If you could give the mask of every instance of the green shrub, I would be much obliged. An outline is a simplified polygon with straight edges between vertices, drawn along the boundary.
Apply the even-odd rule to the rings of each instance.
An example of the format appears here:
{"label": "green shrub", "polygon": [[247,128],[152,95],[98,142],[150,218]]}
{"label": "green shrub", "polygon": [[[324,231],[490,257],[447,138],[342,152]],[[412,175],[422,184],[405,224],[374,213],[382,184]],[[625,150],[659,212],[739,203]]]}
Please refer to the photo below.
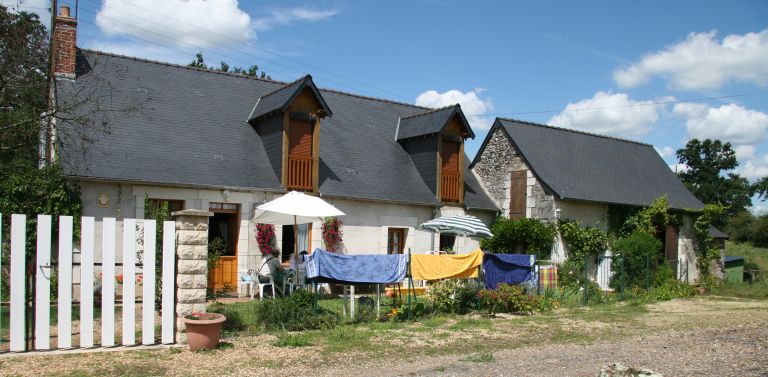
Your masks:
{"label": "green shrub", "polygon": [[237,311],[233,310],[227,308],[222,306],[223,307],[216,307],[209,311],[217,313],[224,315],[226,319],[222,327],[223,330],[227,332],[236,331],[241,331],[246,329],[246,325],[243,320],[241,313]]}
{"label": "green shrub", "polygon": [[265,300],[255,307],[255,312],[258,323],[269,329],[277,329],[291,331],[334,328],[339,322],[339,317],[333,313],[318,307],[313,310],[313,297],[312,293],[301,289],[294,292],[291,296]]}
{"label": "green shrub", "polygon": [[634,287],[650,288],[654,280],[653,269],[659,256],[661,255],[662,243],[654,237],[644,232],[638,231],[616,241],[613,246],[613,252],[614,256],[611,262],[611,268],[615,272],[610,281],[610,287],[617,289],[630,289]]}
{"label": "green shrub", "polygon": [[282,332],[277,334],[277,338],[275,340],[272,344],[277,347],[303,347],[312,345],[311,339],[308,334],[304,333],[296,333]]}
{"label": "green shrub", "polygon": [[511,253],[515,253],[518,245],[522,246],[527,254],[535,254],[537,259],[546,260],[550,258],[552,248],[556,234],[554,225],[543,222],[537,219],[531,219],[523,218],[514,220],[498,217],[491,228],[493,238],[481,240],[481,248],[488,252],[504,254]]}
{"label": "green shrub", "polygon": [[484,289],[477,294],[482,308],[492,315],[498,313],[507,313],[523,315],[530,315],[539,307],[538,297],[533,296],[526,294],[522,286],[506,284],[500,284],[496,290]]}
{"label": "green shrub", "polygon": [[659,301],[664,301],[673,299],[693,296],[695,292],[694,288],[689,284],[672,279],[673,280],[667,280],[663,283],[643,293],[641,297],[652,300]]}
{"label": "green shrub", "polygon": [[584,260],[574,259],[568,259],[564,260],[566,261],[557,268],[558,284],[561,288],[569,289],[577,288],[583,285],[584,280],[586,279],[584,270],[585,266]]}
{"label": "green shrub", "polygon": [[441,313],[464,314],[472,310],[477,308],[477,293],[481,288],[481,284],[474,280],[467,280],[449,279],[447,280],[439,281],[431,286],[426,295],[432,306],[434,311]]}

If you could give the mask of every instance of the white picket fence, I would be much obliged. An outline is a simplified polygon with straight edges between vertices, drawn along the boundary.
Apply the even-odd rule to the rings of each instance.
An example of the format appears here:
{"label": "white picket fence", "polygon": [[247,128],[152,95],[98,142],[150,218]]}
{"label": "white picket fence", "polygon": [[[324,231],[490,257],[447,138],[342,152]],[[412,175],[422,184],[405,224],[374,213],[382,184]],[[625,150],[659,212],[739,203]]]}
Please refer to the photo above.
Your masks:
{"label": "white picket fence", "polygon": [[[163,222],[163,244],[162,261],[155,261],[156,220],[137,220],[143,224],[143,261],[142,265],[143,281],[141,322],[136,321],[136,257],[137,243],[135,219],[123,219],[122,263],[123,293],[122,301],[116,300],[115,288],[116,262],[116,218],[102,219],[101,271],[102,277],[100,317],[94,317],[94,284],[97,246],[95,242],[96,227],[94,217],[82,217],[80,242],[79,301],[74,301],[72,295],[78,285],[73,283],[73,216],[59,216],[58,266],[51,266],[52,232],[52,217],[48,215],[37,215],[37,243],[34,276],[35,281],[34,346],[28,347],[25,333],[26,311],[31,306],[27,299],[26,276],[28,272],[25,260],[26,227],[27,215],[12,214],[11,218],[10,263],[10,322],[8,328],[9,346],[0,348],[14,352],[38,350],[102,347],[116,346],[116,334],[121,334],[121,345],[126,346],[137,345],[136,336],[137,326],[141,331],[141,345],[157,344],[155,329],[155,262],[162,262],[162,289],[160,327],[160,344],[174,344],[175,316],[175,223],[171,221]],[[58,281],[56,334],[57,344],[51,344],[51,277],[55,268]],[[116,330],[116,307],[122,311],[122,332]],[[73,348],[73,324],[79,328],[79,340]],[[72,313],[73,305],[79,305],[79,318],[73,322]],[[93,328],[97,319],[101,322],[100,332]],[[4,308],[0,306],[0,321],[3,317]],[[95,333],[99,342],[95,344]]]}

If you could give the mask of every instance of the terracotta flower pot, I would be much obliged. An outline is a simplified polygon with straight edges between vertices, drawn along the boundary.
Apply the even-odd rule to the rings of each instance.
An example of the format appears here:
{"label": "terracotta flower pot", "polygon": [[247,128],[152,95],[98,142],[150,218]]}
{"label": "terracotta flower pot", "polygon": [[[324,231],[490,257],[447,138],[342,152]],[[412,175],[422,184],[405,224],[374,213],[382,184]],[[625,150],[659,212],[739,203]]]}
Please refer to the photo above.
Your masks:
{"label": "terracotta flower pot", "polygon": [[195,351],[201,349],[213,349],[218,345],[220,337],[222,325],[226,319],[224,315],[216,313],[196,313],[192,315],[198,319],[188,318],[183,318],[186,328],[187,339],[191,351]]}
{"label": "terracotta flower pot", "polygon": [[706,291],[705,287],[698,286],[700,287],[696,287],[696,290],[699,295],[702,295],[706,293]]}

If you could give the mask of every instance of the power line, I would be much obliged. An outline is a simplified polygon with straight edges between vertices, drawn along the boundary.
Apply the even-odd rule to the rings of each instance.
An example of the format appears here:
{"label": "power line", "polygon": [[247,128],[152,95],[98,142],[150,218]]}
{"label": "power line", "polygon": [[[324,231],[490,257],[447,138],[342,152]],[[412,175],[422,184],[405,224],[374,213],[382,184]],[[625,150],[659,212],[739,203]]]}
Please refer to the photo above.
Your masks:
{"label": "power line", "polygon": [[[336,77],[390,95],[394,96],[410,103],[412,99],[408,99],[401,95],[373,85],[339,74],[333,72],[311,64],[255,46],[253,48],[273,56],[296,63],[301,65]],[[297,72],[304,73],[297,69],[267,58],[226,46],[204,38],[199,37],[215,46],[228,49],[236,52],[240,54],[245,54],[260,60],[265,60],[272,63]],[[174,21],[194,27],[208,33],[231,41],[237,43],[242,42],[227,35],[221,34],[209,29],[203,28],[199,26],[171,16],[164,15],[164,17]],[[116,10],[129,16],[145,19],[144,20],[170,30],[181,31],[181,30],[159,23],[138,15],[122,10]],[[360,89],[331,80],[324,76],[321,76],[322,79],[349,88],[360,91]],[[145,10],[149,12],[155,11],[133,3],[127,3],[134,7]],[[93,0],[89,0],[95,4],[100,4]],[[158,34],[145,29],[142,29],[151,33]],[[92,9],[87,11],[95,13]],[[140,29],[132,24],[128,24]]]}
{"label": "power line", "polygon": [[530,111],[519,112],[497,113],[473,114],[468,114],[465,116],[497,116],[520,115],[555,113],[596,110],[600,110],[620,108],[627,108],[664,105],[677,103],[701,101],[709,101],[721,99],[733,98],[768,94],[768,91],[760,91],[758,92],[744,93],[729,95],[710,97],[705,97],[681,100],[656,101],[650,102],[638,103],[629,105],[619,106],[591,107],[571,109],[550,110]]}
{"label": "power line", "polygon": [[[206,49],[196,45],[186,42],[180,42],[172,37],[141,28],[118,19],[107,17],[109,20],[132,26],[137,29],[169,40],[176,43],[180,43],[194,48],[200,51],[204,51],[209,53],[218,55],[231,61],[232,62],[241,63],[246,63],[240,59],[231,56],[225,55],[217,51]],[[156,42],[143,38],[134,35],[133,38],[155,45],[159,47],[183,54],[187,54],[188,52],[166,46]],[[345,88],[352,91],[361,91],[359,89],[334,80],[331,80],[326,77],[320,77],[320,78]],[[121,30],[111,27],[97,24],[93,22],[83,19],[81,21],[103,28],[104,28],[119,32]],[[286,76],[291,76],[291,75],[283,71],[271,69],[270,70]],[[303,75],[305,73],[284,65],[280,65]],[[229,47],[218,45],[219,47],[223,47],[240,53],[241,51]],[[89,9],[81,8],[84,11],[95,14],[95,12]],[[170,29],[179,31],[180,30],[168,28]]]}

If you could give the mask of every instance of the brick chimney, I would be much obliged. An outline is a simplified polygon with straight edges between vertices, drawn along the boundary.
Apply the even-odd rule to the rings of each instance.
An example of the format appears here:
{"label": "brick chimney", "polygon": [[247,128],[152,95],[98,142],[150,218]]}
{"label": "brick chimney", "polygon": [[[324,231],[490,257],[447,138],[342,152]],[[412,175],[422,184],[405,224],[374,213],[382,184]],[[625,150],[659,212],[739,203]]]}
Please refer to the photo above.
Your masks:
{"label": "brick chimney", "polygon": [[54,22],[52,38],[52,65],[54,75],[58,77],[75,78],[76,44],[77,19],[70,16],[70,7],[63,4],[60,8],[60,12],[56,17]]}

